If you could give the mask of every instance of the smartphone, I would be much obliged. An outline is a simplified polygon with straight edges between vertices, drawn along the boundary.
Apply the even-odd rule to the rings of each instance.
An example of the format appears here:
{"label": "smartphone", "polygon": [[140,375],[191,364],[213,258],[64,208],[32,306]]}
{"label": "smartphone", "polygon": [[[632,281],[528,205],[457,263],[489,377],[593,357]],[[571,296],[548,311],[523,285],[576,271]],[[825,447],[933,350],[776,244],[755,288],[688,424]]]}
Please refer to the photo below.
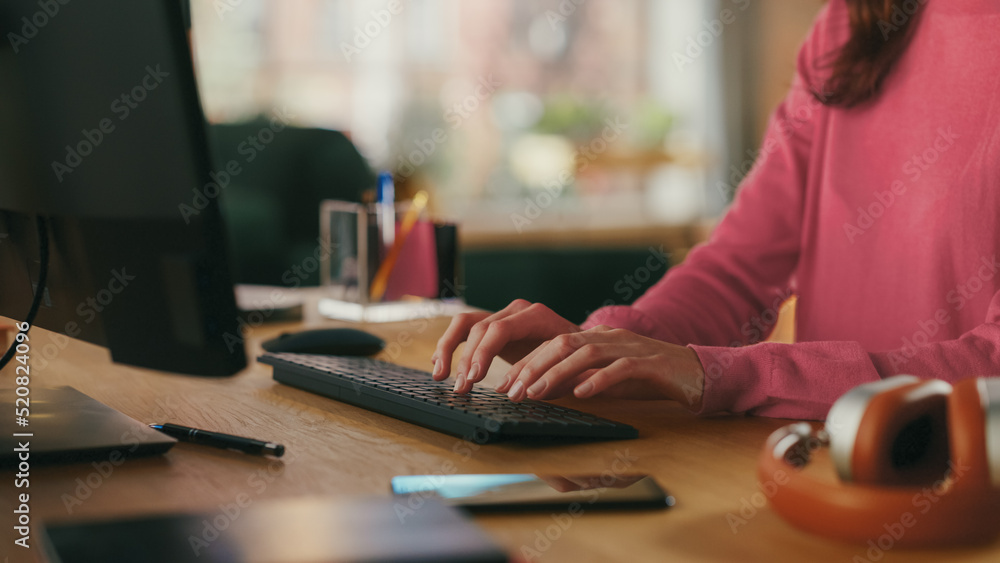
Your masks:
{"label": "smartphone", "polygon": [[475,512],[487,512],[537,510],[611,509],[661,509],[673,506],[675,499],[661,488],[652,476],[644,475],[571,475],[567,476],[522,474],[465,474],[461,475],[411,475],[394,477],[391,482],[393,492],[398,495],[438,496],[447,504]]}

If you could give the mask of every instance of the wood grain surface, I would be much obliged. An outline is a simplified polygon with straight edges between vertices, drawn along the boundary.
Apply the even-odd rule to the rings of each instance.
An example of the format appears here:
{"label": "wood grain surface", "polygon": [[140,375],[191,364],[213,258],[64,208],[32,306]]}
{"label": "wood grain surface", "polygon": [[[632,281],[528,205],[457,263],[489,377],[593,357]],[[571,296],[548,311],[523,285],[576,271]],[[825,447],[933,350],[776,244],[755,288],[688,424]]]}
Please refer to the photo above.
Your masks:
{"label": "wood grain surface", "polygon": [[[869,551],[869,546],[837,543],[799,532],[760,504],[763,499],[755,475],[755,457],[768,434],[787,421],[739,416],[696,418],[674,403],[568,399],[559,403],[634,425],[641,433],[635,440],[549,446],[514,444],[481,446],[276,383],[268,366],[256,363],[233,378],[203,378],[155,372],[112,364],[106,350],[85,343],[63,340],[37,328],[33,333],[33,387],[70,385],[142,422],[171,422],[279,442],[288,447],[281,461],[180,443],[164,456],[127,461],[103,477],[92,464],[31,468],[30,483],[33,548],[29,551],[13,545],[14,472],[0,473],[1,559],[11,562],[42,561],[38,544],[39,522],[185,511],[218,512],[244,494],[250,503],[297,496],[342,498],[389,495],[389,478],[398,474],[513,472],[577,474],[621,471],[651,474],[678,499],[673,509],[648,512],[585,512],[577,518],[551,513],[480,516],[475,520],[513,554],[529,561],[874,561],[995,561],[1000,559],[1000,545],[965,549],[925,551]],[[427,371],[434,344],[449,322],[445,319],[363,326],[390,343],[382,358]],[[256,357],[263,339],[302,325],[265,325],[248,334],[248,355]],[[828,458],[821,454],[811,470],[823,479],[832,479]],[[0,387],[13,386],[13,367],[0,374]],[[506,366],[494,365],[487,381],[496,380]]]}

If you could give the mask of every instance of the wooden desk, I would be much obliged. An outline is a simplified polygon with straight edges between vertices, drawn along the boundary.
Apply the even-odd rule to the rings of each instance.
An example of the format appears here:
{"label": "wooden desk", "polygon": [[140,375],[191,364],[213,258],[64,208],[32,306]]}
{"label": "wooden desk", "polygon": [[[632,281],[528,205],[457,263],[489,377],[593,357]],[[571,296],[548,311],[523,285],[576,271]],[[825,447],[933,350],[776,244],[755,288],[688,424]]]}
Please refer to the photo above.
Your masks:
{"label": "wooden desk", "polygon": [[[104,477],[90,464],[31,469],[32,542],[37,548],[38,524],[42,519],[90,518],[181,511],[218,511],[244,494],[252,503],[281,497],[387,495],[389,479],[396,474],[441,474],[453,466],[459,472],[517,472],[598,473],[620,469],[622,459],[629,461],[628,471],[652,473],[677,498],[678,504],[670,510],[653,512],[585,513],[562,530],[550,514],[487,516],[476,520],[514,555],[527,548],[542,554],[533,561],[866,561],[866,546],[840,544],[796,531],[767,509],[751,509],[756,494],[755,457],[766,436],[785,421],[739,417],[695,418],[672,403],[565,400],[561,403],[635,425],[642,436],[636,440],[546,447],[512,444],[476,445],[273,382],[270,367],[256,364],[232,378],[201,378],[161,373],[113,365],[104,349],[71,340],[44,368],[36,361],[33,386],[71,385],[142,422],[173,422],[278,441],[289,447],[284,459],[277,461],[181,443],[163,457],[127,461]],[[395,362],[427,370],[434,341],[447,325],[447,319],[367,326],[398,348]],[[1000,543],[988,548],[914,552],[890,550],[881,561],[997,561]],[[0,508],[3,536],[1,554],[13,562],[42,560],[34,548],[30,557],[12,544],[13,474],[4,472]],[[250,353],[258,354],[260,339],[293,327],[270,325],[251,334]],[[33,333],[33,349],[41,352],[50,336],[41,331]],[[12,386],[12,368],[0,375],[0,385]],[[732,517],[746,520],[734,528]]]}

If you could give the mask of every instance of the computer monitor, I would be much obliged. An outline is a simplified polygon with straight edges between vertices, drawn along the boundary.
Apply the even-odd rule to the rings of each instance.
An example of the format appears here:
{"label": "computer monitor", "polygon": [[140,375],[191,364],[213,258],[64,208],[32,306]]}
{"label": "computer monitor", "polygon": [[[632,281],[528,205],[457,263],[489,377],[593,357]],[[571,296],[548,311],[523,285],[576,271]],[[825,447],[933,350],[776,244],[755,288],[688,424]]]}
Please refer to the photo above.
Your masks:
{"label": "computer monitor", "polygon": [[37,218],[43,218],[48,237],[48,278],[35,325],[109,348],[113,361],[153,369],[199,375],[232,375],[246,365],[218,200],[223,190],[210,166],[205,129],[179,0],[103,0],[96,2],[5,0],[0,5],[0,315],[23,321],[32,302],[43,256]]}

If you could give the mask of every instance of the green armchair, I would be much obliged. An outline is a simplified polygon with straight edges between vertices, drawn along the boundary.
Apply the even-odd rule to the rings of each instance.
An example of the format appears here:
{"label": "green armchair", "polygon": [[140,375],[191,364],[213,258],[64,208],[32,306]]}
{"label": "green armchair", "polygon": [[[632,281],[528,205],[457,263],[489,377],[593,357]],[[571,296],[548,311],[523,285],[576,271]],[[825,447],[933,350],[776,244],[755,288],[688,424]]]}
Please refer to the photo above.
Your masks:
{"label": "green armchair", "polygon": [[209,140],[215,170],[222,170],[231,160],[239,163],[241,170],[223,192],[220,202],[226,224],[237,283],[306,286],[319,284],[319,272],[301,267],[318,247],[320,202],[325,199],[360,201],[364,191],[374,187],[375,174],[348,138],[338,131],[287,126],[279,131],[261,134],[271,126],[269,121],[261,119],[245,123],[210,125]]}

